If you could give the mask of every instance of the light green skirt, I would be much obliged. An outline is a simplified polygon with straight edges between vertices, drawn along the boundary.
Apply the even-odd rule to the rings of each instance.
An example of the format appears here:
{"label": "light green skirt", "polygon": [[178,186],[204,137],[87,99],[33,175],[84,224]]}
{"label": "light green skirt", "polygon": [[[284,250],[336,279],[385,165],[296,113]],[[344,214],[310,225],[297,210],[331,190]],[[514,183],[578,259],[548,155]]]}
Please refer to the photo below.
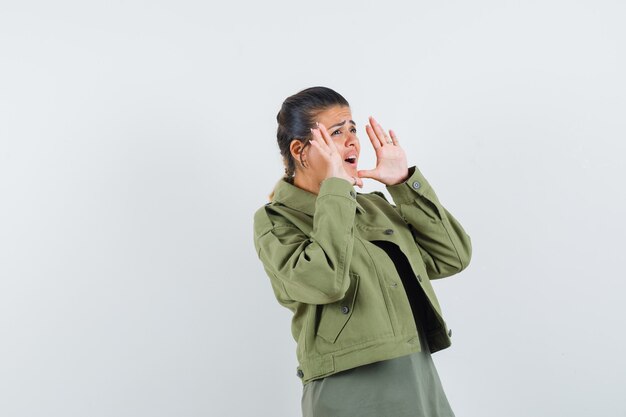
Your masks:
{"label": "light green skirt", "polygon": [[362,366],[334,374],[325,378],[311,381],[303,386],[302,403],[303,417],[455,417],[448,402],[422,332],[420,332],[423,350],[409,355]]}

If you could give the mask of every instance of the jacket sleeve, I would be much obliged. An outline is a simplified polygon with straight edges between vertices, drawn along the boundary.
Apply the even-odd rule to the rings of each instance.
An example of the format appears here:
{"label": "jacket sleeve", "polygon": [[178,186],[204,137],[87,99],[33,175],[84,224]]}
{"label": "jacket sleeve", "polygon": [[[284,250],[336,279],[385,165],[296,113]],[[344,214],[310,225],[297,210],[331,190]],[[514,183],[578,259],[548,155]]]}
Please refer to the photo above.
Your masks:
{"label": "jacket sleeve", "polygon": [[354,241],[354,226],[356,207],[356,194],[352,185],[347,180],[335,177],[331,177],[322,181],[320,190],[316,198],[312,230],[309,237],[293,225],[280,219],[274,222],[263,208],[255,213],[254,226],[254,242],[257,253],[273,283],[274,288],[283,294],[287,299],[312,304],[323,304],[335,302],[343,298],[350,284],[349,269]]}
{"label": "jacket sleeve", "polygon": [[444,278],[459,272],[466,268],[470,261],[472,252],[471,239],[460,224],[447,209],[443,207],[431,186],[415,165],[409,168],[409,177],[404,182],[386,187],[396,204],[395,208],[408,224],[413,234],[415,241],[419,248],[430,279]]}

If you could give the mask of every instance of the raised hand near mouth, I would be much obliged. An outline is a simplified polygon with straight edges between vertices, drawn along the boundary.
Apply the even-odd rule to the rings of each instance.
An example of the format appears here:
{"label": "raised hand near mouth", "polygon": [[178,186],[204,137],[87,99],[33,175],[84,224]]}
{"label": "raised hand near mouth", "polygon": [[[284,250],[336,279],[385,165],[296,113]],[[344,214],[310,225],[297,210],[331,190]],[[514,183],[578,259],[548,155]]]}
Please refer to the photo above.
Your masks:
{"label": "raised hand near mouth", "polygon": [[369,170],[358,170],[357,173],[361,178],[370,178],[378,181],[386,185],[394,185],[405,181],[408,177],[408,166],[405,152],[399,145],[397,136],[393,130],[389,130],[389,134],[385,133],[381,125],[371,116],[369,118],[370,124],[366,125],[366,131],[373,146],[376,154],[376,168]]}
{"label": "raised hand near mouth", "polygon": [[356,185],[362,188],[363,182],[361,178],[352,176],[347,173],[344,167],[344,161],[342,156],[323,124],[319,122],[319,127],[311,129],[313,135],[313,139],[310,142],[313,147],[322,157],[325,163],[325,178],[333,177],[337,177],[345,179],[354,185]]}

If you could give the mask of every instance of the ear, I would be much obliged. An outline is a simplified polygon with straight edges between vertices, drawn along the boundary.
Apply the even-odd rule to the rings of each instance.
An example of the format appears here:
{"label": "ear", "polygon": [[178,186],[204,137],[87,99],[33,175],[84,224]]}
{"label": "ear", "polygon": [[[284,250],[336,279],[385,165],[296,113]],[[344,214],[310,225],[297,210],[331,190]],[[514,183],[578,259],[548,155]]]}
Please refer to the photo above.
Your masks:
{"label": "ear", "polygon": [[[302,152],[304,152],[304,148],[303,143],[300,139],[295,139],[291,141],[290,146],[290,152],[292,156],[296,161],[300,161],[300,157]],[[305,158],[302,159],[305,160]],[[303,157],[305,156],[304,154]]]}

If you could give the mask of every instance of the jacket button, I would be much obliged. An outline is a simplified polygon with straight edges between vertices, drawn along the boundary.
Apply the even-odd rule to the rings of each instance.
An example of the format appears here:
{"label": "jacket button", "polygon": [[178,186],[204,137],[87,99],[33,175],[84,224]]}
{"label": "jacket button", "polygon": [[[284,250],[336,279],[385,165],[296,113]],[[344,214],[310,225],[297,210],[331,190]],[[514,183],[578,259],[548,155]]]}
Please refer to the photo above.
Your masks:
{"label": "jacket button", "polygon": [[342,306],[341,308],[341,312],[344,314],[348,314],[350,310],[348,306]]}
{"label": "jacket button", "polygon": [[385,233],[383,234],[390,235],[394,233],[393,229],[387,229],[383,232]]}
{"label": "jacket button", "polygon": [[302,370],[298,369],[297,371],[297,375],[299,378],[303,378],[304,374]]}
{"label": "jacket button", "polygon": [[412,184],[412,187],[417,190],[418,189],[419,189],[421,185],[418,181],[414,181]]}
{"label": "jacket button", "polygon": [[452,335],[452,329],[449,329],[448,334],[449,337],[453,336]]}
{"label": "jacket button", "polygon": [[356,198],[356,194],[354,190],[351,190],[350,192],[350,196],[354,198],[355,196]]}
{"label": "jacket button", "polygon": [[417,278],[419,282],[422,282],[422,279],[420,275],[417,275]]}

